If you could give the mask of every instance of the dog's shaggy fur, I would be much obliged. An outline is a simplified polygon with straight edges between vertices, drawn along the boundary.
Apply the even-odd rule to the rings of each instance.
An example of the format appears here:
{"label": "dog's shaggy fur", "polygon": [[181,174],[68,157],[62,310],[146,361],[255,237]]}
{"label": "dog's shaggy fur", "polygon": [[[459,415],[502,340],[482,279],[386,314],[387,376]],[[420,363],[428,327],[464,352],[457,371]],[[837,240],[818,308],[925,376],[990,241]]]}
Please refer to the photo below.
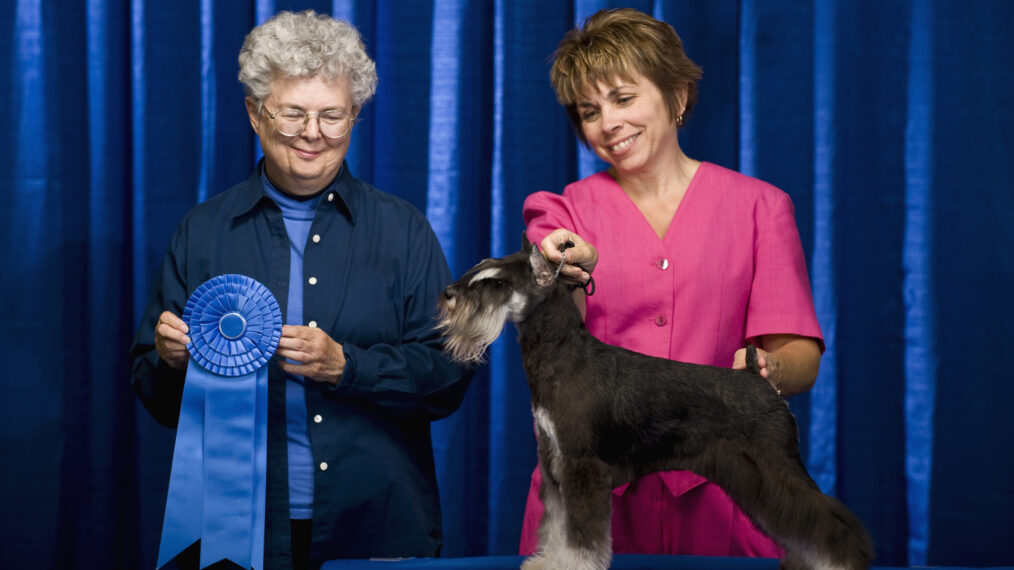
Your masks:
{"label": "dog's shaggy fur", "polygon": [[755,349],[748,350],[749,370],[735,370],[691,364],[650,357],[600,342],[588,333],[568,291],[538,250],[525,240],[523,251],[503,258],[484,260],[446,290],[439,308],[446,349],[459,362],[478,363],[507,321],[516,323],[537,426],[538,451],[543,480],[540,494],[546,509],[539,528],[539,552],[525,561],[524,569],[607,569],[611,559],[611,489],[648,473],[663,470],[690,470],[717,483],[738,503],[756,525],[786,549],[782,569],[868,569],[873,557],[872,544],[862,524],[842,503],[822,493],[806,471],[798,453],[798,429],[786,403],[757,371]]}

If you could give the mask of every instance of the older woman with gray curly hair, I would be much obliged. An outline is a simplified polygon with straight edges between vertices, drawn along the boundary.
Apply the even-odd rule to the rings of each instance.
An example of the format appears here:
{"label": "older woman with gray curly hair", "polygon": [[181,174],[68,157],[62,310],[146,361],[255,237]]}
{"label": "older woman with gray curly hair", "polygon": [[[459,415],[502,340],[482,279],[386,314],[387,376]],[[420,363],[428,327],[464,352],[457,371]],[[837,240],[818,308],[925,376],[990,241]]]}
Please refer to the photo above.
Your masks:
{"label": "older woman with gray curly hair", "polygon": [[[189,362],[187,324],[179,317],[190,294],[210,277],[234,273],[248,276],[269,287],[286,317],[275,356],[269,364],[264,568],[310,568],[335,558],[439,556],[442,539],[429,424],[458,408],[472,376],[445,358],[432,322],[434,301],[452,278],[434,233],[423,215],[410,204],[355,178],[344,160],[357,117],[376,89],[377,73],[354,26],[308,10],[301,13],[282,12],[249,32],[238,57],[250,123],[265,155],[249,179],[195,207],[178,226],[132,349],[134,390],[156,420],[173,427],[179,419],[185,372]],[[197,567],[202,543],[197,542],[174,559],[180,567]]]}
{"label": "older woman with gray curly hair", "polygon": [[349,135],[361,108],[375,93],[377,81],[375,65],[366,54],[358,32],[351,24],[307,11],[300,14],[283,12],[252,31],[245,40],[239,55],[240,70],[239,78],[247,95],[246,104],[251,123],[260,140],[265,157],[267,176],[281,190],[297,195],[312,195],[337,176],[349,146]]}

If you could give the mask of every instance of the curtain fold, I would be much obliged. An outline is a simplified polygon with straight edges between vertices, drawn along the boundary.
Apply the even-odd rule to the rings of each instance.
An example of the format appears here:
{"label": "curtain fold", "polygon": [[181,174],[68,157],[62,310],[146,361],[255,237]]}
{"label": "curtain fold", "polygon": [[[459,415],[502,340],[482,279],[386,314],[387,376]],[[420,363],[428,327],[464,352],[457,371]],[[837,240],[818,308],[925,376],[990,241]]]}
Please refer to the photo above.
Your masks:
{"label": "curtain fold", "polygon": [[[427,58],[432,71],[429,95],[428,175],[425,211],[437,234],[454,275],[460,275],[489,252],[491,131],[492,119],[492,58],[493,4],[453,0],[437,0],[432,4],[431,47],[419,56]],[[476,375],[461,411],[434,425],[435,459],[440,476],[445,508],[456,515],[444,519],[445,556],[459,556],[484,549],[490,510],[486,502],[490,475],[486,467],[489,463],[490,387],[488,369],[483,368]],[[397,165],[390,157],[377,156],[379,168],[391,168]]]}
{"label": "curtain fold", "polygon": [[[4,16],[11,33],[3,35],[7,67],[2,71],[6,87],[2,100],[8,133],[5,139],[2,165],[6,176],[3,190],[5,226],[32,239],[5,239],[5,258],[11,260],[4,269],[5,295],[25,301],[4,304],[1,311],[6,339],[30,339],[37,344],[46,338],[46,326],[37,316],[46,316],[50,296],[60,293],[53,281],[37,282],[46,269],[46,258],[60,242],[60,238],[47,233],[47,214],[53,210],[56,191],[48,174],[56,148],[51,152],[38,134],[52,129],[54,117],[45,112],[45,96],[51,80],[44,72],[54,57],[44,25],[43,7],[29,2],[5,3]],[[23,406],[30,402],[46,403],[34,414],[17,417],[5,412],[0,422],[4,453],[13,454],[6,464],[19,457],[18,466],[36,475],[30,479],[18,478],[22,484],[17,495],[24,501],[14,501],[14,493],[5,491],[3,504],[9,505],[0,527],[7,537],[19,532],[20,521],[37,517],[49,520],[37,532],[3,549],[24,560],[39,551],[39,562],[53,566],[56,556],[43,548],[56,542],[58,535],[56,520],[59,515],[60,474],[64,436],[62,432],[64,409],[61,383],[47,389],[42,382],[21,382],[22,378],[61,378],[64,364],[43,356],[42,348],[27,350],[9,341],[0,344],[0,353],[6,362],[20,362],[17,374],[4,375],[4,391]],[[62,299],[54,299],[54,306],[62,308]]]}
{"label": "curtain fold", "polygon": [[[1014,565],[1008,542],[1014,531],[1012,386],[1005,361],[1014,312],[1007,307],[1014,274],[1014,66],[1014,4],[1004,0],[798,1],[787,0],[475,1],[263,0],[247,3],[122,0],[57,1],[17,0],[0,4],[0,108],[8,134],[0,142],[0,197],[5,225],[1,355],[7,364],[0,426],[4,462],[0,559],[13,568],[153,568],[168,480],[174,432],[156,424],[131,396],[126,350],[175,226],[188,209],[247,177],[260,153],[245,112],[236,59],[244,34],[278,10],[310,8],[348,19],[358,27],[381,76],[376,98],[363,108],[347,159],[353,173],[425,211],[457,276],[484,257],[510,254],[521,246],[523,199],[535,190],[557,191],[605,165],[578,143],[547,79],[552,53],[563,34],[597,9],[630,5],[674,24],[689,55],[705,69],[698,106],[679,138],[688,154],[770,181],[792,196],[827,347],[815,389],[789,401],[798,418],[804,459],[820,486],[849,505],[871,529],[881,565]],[[537,459],[528,392],[513,329],[494,344],[460,411],[432,426],[443,508],[446,557],[516,553],[528,481]]]}
{"label": "curtain fold", "polygon": [[908,99],[905,148],[906,186],[905,231],[902,251],[904,266],[905,334],[904,338],[905,386],[905,461],[907,510],[909,515],[908,558],[911,564],[922,565],[927,563],[934,426],[936,361],[934,299],[934,287],[931,274],[933,241],[930,219],[933,206],[932,181],[933,121],[932,4],[920,3],[912,7],[909,49]]}

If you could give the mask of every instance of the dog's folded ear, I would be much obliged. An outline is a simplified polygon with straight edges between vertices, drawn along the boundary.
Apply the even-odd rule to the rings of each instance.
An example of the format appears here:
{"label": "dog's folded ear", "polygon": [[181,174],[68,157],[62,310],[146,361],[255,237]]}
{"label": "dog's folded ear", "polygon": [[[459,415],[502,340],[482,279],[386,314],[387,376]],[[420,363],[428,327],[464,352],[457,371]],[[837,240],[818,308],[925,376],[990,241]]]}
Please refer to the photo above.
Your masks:
{"label": "dog's folded ear", "polygon": [[545,258],[540,250],[535,245],[530,246],[529,261],[532,268],[535,280],[540,287],[547,287],[555,284],[555,270]]}
{"label": "dog's folded ear", "polygon": [[556,273],[554,269],[545,258],[539,248],[527,238],[527,233],[523,231],[522,238],[522,252],[528,254],[530,263],[537,283],[540,287],[547,287],[555,283]]}

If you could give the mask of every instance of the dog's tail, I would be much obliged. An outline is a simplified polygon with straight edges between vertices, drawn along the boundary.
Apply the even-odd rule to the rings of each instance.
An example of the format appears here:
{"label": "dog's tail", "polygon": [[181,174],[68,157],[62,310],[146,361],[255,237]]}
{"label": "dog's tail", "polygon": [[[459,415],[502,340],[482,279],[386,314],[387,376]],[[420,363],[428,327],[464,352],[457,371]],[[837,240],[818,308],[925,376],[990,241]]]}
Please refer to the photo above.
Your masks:
{"label": "dog's tail", "polygon": [[746,369],[753,373],[760,373],[760,368],[757,362],[757,347],[751,343],[746,346]]}

